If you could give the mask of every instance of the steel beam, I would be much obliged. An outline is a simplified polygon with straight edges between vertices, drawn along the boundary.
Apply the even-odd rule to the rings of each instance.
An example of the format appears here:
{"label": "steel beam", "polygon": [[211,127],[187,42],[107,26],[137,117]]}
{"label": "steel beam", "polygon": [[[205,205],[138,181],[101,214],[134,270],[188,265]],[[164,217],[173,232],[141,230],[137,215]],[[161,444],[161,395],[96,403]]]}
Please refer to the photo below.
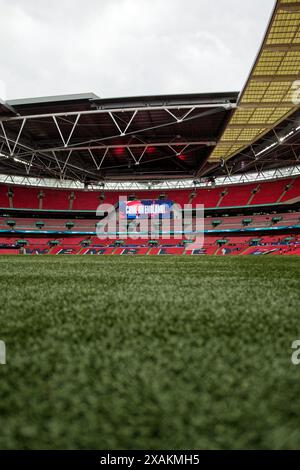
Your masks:
{"label": "steel beam", "polygon": [[155,105],[147,106],[124,108],[112,108],[91,110],[81,111],[74,111],[55,113],[37,114],[20,116],[6,117],[1,117],[0,121],[7,122],[21,120],[25,118],[28,120],[35,119],[59,117],[93,115],[97,114],[112,113],[136,112],[163,110],[176,110],[185,109],[188,111],[192,109],[205,109],[222,108],[228,110],[236,108],[236,103],[231,103],[218,102],[214,103],[210,103],[190,105],[182,105],[160,106],[153,106]]}

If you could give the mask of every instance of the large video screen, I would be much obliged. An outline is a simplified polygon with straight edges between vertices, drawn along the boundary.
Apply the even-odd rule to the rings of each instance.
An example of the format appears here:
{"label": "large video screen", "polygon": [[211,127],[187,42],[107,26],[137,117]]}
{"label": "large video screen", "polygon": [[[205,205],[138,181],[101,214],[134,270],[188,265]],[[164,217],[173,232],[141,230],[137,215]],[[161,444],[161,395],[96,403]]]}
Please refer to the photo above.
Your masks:
{"label": "large video screen", "polygon": [[133,201],[121,201],[119,207],[120,214],[122,218],[131,219],[136,219],[159,218],[169,218],[171,213],[172,209],[173,202],[165,200],[135,200]]}

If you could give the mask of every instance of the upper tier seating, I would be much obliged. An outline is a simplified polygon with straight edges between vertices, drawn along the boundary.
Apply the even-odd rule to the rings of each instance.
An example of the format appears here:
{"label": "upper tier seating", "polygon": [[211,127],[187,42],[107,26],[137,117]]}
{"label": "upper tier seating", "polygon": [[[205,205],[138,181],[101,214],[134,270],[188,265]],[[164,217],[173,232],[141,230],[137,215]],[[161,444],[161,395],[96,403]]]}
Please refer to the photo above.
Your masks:
{"label": "upper tier seating", "polygon": [[233,207],[251,205],[275,204],[300,199],[300,177],[266,182],[202,188],[190,189],[143,191],[129,190],[125,192],[111,191],[92,191],[40,188],[0,185],[0,208],[8,208],[56,210],[83,210],[95,211],[100,203],[116,205],[120,196],[139,199],[158,199],[164,197],[181,205],[190,203],[195,204],[204,204],[206,208],[225,207]]}
{"label": "upper tier seating", "polygon": [[241,206],[245,206],[249,204],[249,201],[253,191],[257,185],[255,184],[249,184],[245,185],[232,186],[228,189],[226,195],[222,199],[218,207]]}
{"label": "upper tier seating", "polygon": [[[285,180],[280,180],[268,182],[259,185],[259,189],[254,196],[251,202],[251,205],[261,205],[273,203],[277,203],[283,194],[287,185],[291,183],[291,179],[288,180],[284,179]],[[300,185],[300,179],[297,183]],[[300,187],[299,188],[299,196],[300,194]]]}
{"label": "upper tier seating", "polygon": [[38,209],[39,207],[39,202],[38,195],[40,191],[40,190],[36,188],[23,187],[13,187],[13,194],[14,192],[13,201],[14,207],[18,207],[26,209]]}
{"label": "upper tier seating", "polygon": [[281,200],[281,202],[284,202],[296,200],[300,200],[300,179],[298,178],[294,178],[290,183],[289,188],[284,194]]}

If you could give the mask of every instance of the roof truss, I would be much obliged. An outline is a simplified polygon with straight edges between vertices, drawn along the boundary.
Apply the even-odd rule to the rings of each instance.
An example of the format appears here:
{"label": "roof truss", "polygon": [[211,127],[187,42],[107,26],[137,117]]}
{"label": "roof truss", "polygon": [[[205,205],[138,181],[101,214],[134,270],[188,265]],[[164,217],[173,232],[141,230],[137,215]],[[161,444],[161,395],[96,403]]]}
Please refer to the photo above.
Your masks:
{"label": "roof truss", "polygon": [[[152,158],[153,165],[159,160],[166,159],[173,160],[175,165],[181,172],[185,170],[185,163],[173,158],[179,156],[183,152],[188,153],[202,147],[214,147],[218,141],[210,138],[196,138],[192,136],[176,136],[177,126],[214,115],[234,108],[235,104],[222,100],[218,102],[209,102],[177,106],[140,106],[133,108],[105,108],[100,107],[91,110],[36,114],[29,114],[0,117],[0,143],[2,142],[2,154],[12,161],[24,164],[28,175],[44,170],[61,179],[70,178],[82,180],[88,179],[97,180],[101,179],[101,170],[113,167],[113,152],[120,149],[126,152],[127,158],[123,165],[133,165],[137,166],[144,162],[145,155],[153,148],[159,149],[160,153],[159,158]],[[100,117],[110,122],[110,132],[98,137],[94,129],[91,138],[82,137],[80,133],[82,126],[98,126],[86,120],[95,117]],[[159,110],[163,120],[151,125],[141,125],[147,113]],[[36,133],[43,132],[43,125],[55,136],[50,139],[39,142],[33,134],[29,135],[28,129],[37,129]],[[159,137],[159,132],[166,128],[174,130],[165,138]],[[86,166],[87,158],[92,162],[91,166]]]}

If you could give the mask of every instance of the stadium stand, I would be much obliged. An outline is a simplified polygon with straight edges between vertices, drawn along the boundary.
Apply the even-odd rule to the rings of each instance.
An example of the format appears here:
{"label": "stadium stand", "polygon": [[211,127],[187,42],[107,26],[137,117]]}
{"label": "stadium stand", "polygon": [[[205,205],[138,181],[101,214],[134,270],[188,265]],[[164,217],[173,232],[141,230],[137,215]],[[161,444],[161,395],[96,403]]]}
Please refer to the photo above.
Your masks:
{"label": "stadium stand", "polygon": [[241,206],[247,206],[251,197],[253,191],[257,185],[255,184],[248,184],[244,185],[240,185],[228,188],[223,198],[219,205],[220,207]]}
{"label": "stadium stand", "polygon": [[72,235],[66,237],[50,238],[46,236],[42,237],[29,237],[25,236],[22,238],[14,236],[0,236],[0,254],[15,254],[23,243],[28,254],[50,254],[52,255],[61,254],[139,254],[156,255],[161,254],[192,255],[196,254],[207,255],[231,255],[260,254],[272,252],[279,254],[299,254],[300,246],[300,234],[295,232],[272,235],[261,235],[257,236],[249,235],[232,234],[227,237],[206,235],[203,247],[199,250],[191,249],[189,245],[183,246],[183,240],[175,240],[171,238],[167,240],[159,240],[157,246],[153,246],[148,239],[128,239],[119,247],[119,238],[100,240],[96,237],[85,238]]}
{"label": "stadium stand", "polygon": [[12,207],[16,209],[39,209],[39,200],[42,199],[42,210],[54,210],[95,211],[100,203],[117,205],[120,196],[141,199],[151,199],[155,200],[163,198],[173,201],[181,205],[190,203],[195,204],[204,204],[206,208],[229,207],[244,207],[250,205],[262,206],[268,204],[279,204],[300,198],[300,177],[266,182],[223,186],[192,189],[184,189],[165,191],[129,191],[125,192],[111,191],[89,191],[79,190],[75,191],[59,189],[41,189],[29,187],[21,187],[15,186],[11,188],[7,185],[0,185],[0,208],[10,208],[9,191],[12,191]]}
{"label": "stadium stand", "polygon": [[[162,191],[75,191],[69,190],[0,185],[0,254],[16,254],[23,245],[28,254],[68,255],[72,254],[95,255],[184,255],[225,255],[294,254],[299,254],[300,200],[300,177],[257,183],[253,183],[216,187]],[[199,248],[190,245],[182,235],[176,238],[171,234],[175,226],[170,222],[171,235],[166,238],[159,235],[161,225],[157,222],[157,230],[152,241],[144,237],[122,239],[122,233],[118,234],[119,226],[110,234],[110,238],[99,239],[96,235],[96,226],[100,219],[96,217],[96,209],[99,203],[112,204],[118,211],[118,203],[121,196],[129,200],[169,200],[182,205],[190,203],[194,209],[198,203],[205,203],[204,233],[204,246]],[[196,230],[195,217],[188,230]]]}
{"label": "stadium stand", "polygon": [[[248,216],[224,216],[218,217],[218,225],[213,225],[217,218],[209,216],[204,219],[204,229],[217,231],[228,230],[239,230],[249,228],[260,228],[292,226],[300,226],[300,210],[294,212],[261,214]],[[46,230],[53,231],[67,231],[94,232],[96,224],[98,223],[98,219],[77,219],[73,218],[69,219],[43,218],[15,217],[13,220],[15,223],[13,230],[29,230],[38,232]],[[12,219],[9,217],[0,217],[0,230],[11,230],[9,223]],[[71,230],[66,226],[71,223]]]}
{"label": "stadium stand", "polygon": [[[291,183],[291,180],[277,180],[279,181],[268,182],[258,185],[258,189],[251,202],[252,205],[261,205],[274,203],[278,203],[282,196],[284,192],[287,185]],[[300,192],[300,187],[299,190]]]}
{"label": "stadium stand", "polygon": [[300,197],[300,187],[299,189],[300,183],[300,179],[298,178],[294,179],[293,179],[291,183],[286,186],[288,186],[284,192],[280,200],[281,203],[289,201],[290,203],[294,202],[299,201]]}

